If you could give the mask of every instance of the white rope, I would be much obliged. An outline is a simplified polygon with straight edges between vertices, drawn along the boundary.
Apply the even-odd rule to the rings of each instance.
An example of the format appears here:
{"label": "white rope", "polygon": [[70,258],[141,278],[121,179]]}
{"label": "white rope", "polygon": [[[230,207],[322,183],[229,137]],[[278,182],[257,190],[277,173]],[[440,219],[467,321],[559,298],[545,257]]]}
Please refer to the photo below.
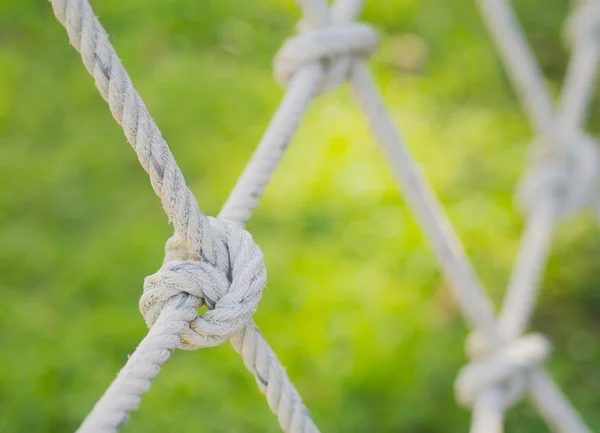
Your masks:
{"label": "white rope", "polygon": [[298,2],[304,14],[304,18],[300,26],[301,34],[287,41],[275,57],[275,73],[279,82],[287,87],[285,95],[251,159],[243,171],[218,217],[243,225],[249,219],[273,173],[282,157],[313,97],[318,93],[332,88],[340,84],[348,74],[349,60],[355,57],[366,58],[374,51],[378,44],[378,35],[371,27],[361,23],[352,23],[362,8],[362,0],[337,1],[331,8],[331,13],[325,3],[304,0]]}
{"label": "white rope", "polygon": [[[121,64],[105,33],[86,0],[51,0],[56,17],[65,27],[72,45],[80,52],[85,66],[96,81],[96,85],[138,156],[141,164],[150,176],[151,183],[179,237],[166,243],[169,248],[182,243],[188,248],[182,263],[169,261],[159,272],[146,280],[146,289],[141,301],[141,310],[152,329],[136,350],[110,387],[81,426],[80,432],[115,432],[125,421],[129,412],[137,408],[141,395],[148,390],[150,383],[169,356],[169,351],[177,347],[188,349],[215,345],[230,337],[235,350],[240,353],[246,367],[255,375],[260,390],[266,394],[270,408],[277,415],[284,432],[317,432],[309,414],[278,360],[250,318],[256,307],[266,280],[262,254],[248,233],[232,224],[208,218],[200,211],[168,147]],[[204,303],[211,309],[198,318],[195,309]],[[167,258],[172,259],[182,248],[167,251]]]}
{"label": "white rope", "polygon": [[[528,216],[522,243],[503,305],[499,323],[504,342],[522,342],[526,337],[519,337],[527,328],[538,293],[540,280],[545,267],[552,233],[558,217],[575,211],[590,202],[595,191],[598,168],[598,151],[593,140],[579,130],[589,103],[589,93],[596,74],[598,47],[590,48],[589,35],[585,36],[585,53],[576,47],[571,60],[562,99],[561,109],[556,118],[552,112],[552,105],[544,105],[551,100],[540,72],[509,5],[504,0],[480,0],[479,4],[484,18],[497,45],[515,86],[540,136],[537,157],[522,184],[520,195]],[[509,390],[514,389],[515,379],[502,378],[485,384],[479,392],[480,403],[473,403],[473,393],[464,382],[473,364],[463,370],[457,381],[457,394],[471,393],[468,405],[473,405],[472,433],[501,431],[503,411],[516,402]],[[549,419],[550,425],[560,432],[584,432],[589,431],[569,405],[560,405],[559,416]],[[532,387],[545,377],[534,371],[548,354],[538,346],[538,356],[532,356],[520,379],[523,384],[530,382]],[[533,393],[533,400],[543,416],[552,415],[547,398],[541,398],[541,393]],[[510,343],[497,349],[502,353],[511,347]],[[471,356],[473,360],[487,355],[481,354]],[[493,375],[493,364],[485,372]],[[526,346],[521,346],[522,354],[527,354]],[[558,389],[553,387],[551,391],[558,396]],[[499,388],[493,386],[504,386],[503,395]],[[600,16],[596,13],[596,27]],[[595,30],[588,25],[587,32]]]}
{"label": "white rope", "polygon": [[[553,118],[551,127],[543,132],[544,137],[538,147],[538,154],[534,156],[534,166],[523,182],[521,194],[522,205],[530,210],[523,244],[511,286],[527,288],[536,286],[545,261],[545,255],[556,218],[573,212],[594,201],[599,167],[598,147],[593,139],[580,130],[589,106],[597,70],[599,50],[595,33],[600,27],[600,1],[594,0],[576,10],[569,21],[573,51],[564,85],[558,112]],[[516,336],[525,330],[531,308],[526,308],[527,312],[507,314],[501,319],[504,335]],[[513,14],[503,1],[490,0],[487,4],[496,3],[495,11],[502,7],[509,10],[493,17],[485,15],[488,9],[481,9],[492,28],[491,34],[498,34],[502,25],[495,17]],[[514,312],[528,303],[522,298],[510,301],[510,287],[503,311]],[[520,34],[520,29],[513,18],[514,27],[503,27],[504,37],[495,41],[500,47],[515,34]],[[517,89],[524,88],[523,75],[542,75],[532,71],[518,74],[507,65]],[[549,92],[542,83],[535,87],[549,99]],[[559,142],[553,147],[563,150],[558,154],[549,147],[548,141]],[[524,42],[520,47],[522,52],[530,52]],[[537,66],[533,58],[528,64],[537,71]],[[527,97],[520,92],[524,104]],[[504,50],[510,54],[511,50],[506,46]],[[538,274],[538,278],[532,278],[533,274]],[[525,277],[527,270],[532,274]],[[574,28],[578,32],[573,35]],[[511,320],[517,324],[509,324]],[[518,39],[524,40],[520,35]]]}
{"label": "white rope", "polygon": [[564,88],[570,90],[565,90],[560,104],[561,119],[564,123],[578,129],[582,127],[594,93],[599,57],[598,52],[600,40],[600,1],[596,0],[580,0],[579,5],[571,14],[565,27],[565,35],[568,43],[572,49],[572,53],[565,80]]}
{"label": "white rope", "polygon": [[457,398],[462,405],[473,406],[480,396],[501,384],[505,384],[505,389],[495,394],[497,401],[505,407],[512,406],[520,399],[527,384],[527,376],[532,369],[540,366],[547,357],[550,351],[550,346],[547,340],[541,335],[533,334],[521,338],[504,347],[499,351],[494,352],[492,347],[485,347],[485,339],[479,339],[478,344],[474,344],[475,339],[471,339],[471,357],[479,359],[463,369],[457,380]]}
{"label": "white rope", "polygon": [[[361,59],[354,59],[351,65],[351,81],[359,102],[370,121],[375,134],[382,144],[389,160],[392,164],[395,172],[404,188],[407,199],[415,212],[418,220],[428,234],[440,261],[448,274],[460,304],[470,322],[477,328],[484,332],[488,340],[494,343],[495,347],[503,347],[505,343],[502,338],[496,323],[491,305],[463,251],[461,246],[434,195],[419,173],[387,115],[366,67]],[[581,432],[588,431],[575,412],[558,389],[551,382],[548,376],[542,373],[534,373],[535,378],[531,387],[534,397],[541,407],[541,411],[550,425],[558,426],[559,431]],[[309,3],[313,10],[325,10],[326,2],[314,0]],[[310,59],[311,51],[298,54]],[[310,44],[305,44],[305,49],[309,50]]]}
{"label": "white rope", "polygon": [[[450,287],[469,323],[484,334],[487,340],[500,347],[504,344],[501,338],[490,302],[448,220],[434,194],[413,162],[400,136],[396,133],[390,120],[384,113],[381,101],[376,95],[371,80],[363,66],[354,70],[352,84],[375,134],[380,141],[408,202],[426,235],[450,283]],[[530,380],[530,391],[542,407],[542,412],[548,424],[560,426],[558,432],[587,432],[578,415],[546,374],[539,376],[536,381]]]}
{"label": "white rope", "polygon": [[514,84],[522,98],[523,105],[536,132],[540,135],[544,135],[547,131],[552,129],[553,121],[553,103],[544,86],[544,79],[542,74],[534,60],[534,56],[521,31],[518,30],[519,25],[510,7],[505,0],[476,0],[488,29],[494,40],[499,53],[507,69],[515,79]]}
{"label": "white rope", "polygon": [[[457,240],[448,242],[448,235],[451,231],[439,206],[433,198],[433,194],[424,187],[419,179],[419,174],[412,165],[407,153],[399,158],[393,157],[388,159],[409,165],[397,170],[409,179],[404,179],[408,192],[412,197],[421,223],[426,224],[437,246],[438,254],[449,260],[444,261],[448,270],[454,274],[462,283],[457,286],[462,288],[467,281],[475,290],[465,290],[458,293],[462,295],[465,311],[472,314],[472,321],[495,332],[496,326],[493,320],[492,308],[482,290],[478,290],[479,285]],[[279,81],[285,84],[290,78],[295,79],[302,74],[302,68],[313,66],[312,62],[325,58],[331,59],[337,53],[334,45],[328,41],[327,37],[336,37],[340,34],[333,31],[315,31],[314,35],[309,34],[311,26],[302,26],[303,40],[293,39],[286,44],[276,58],[276,71],[279,75]],[[395,134],[390,121],[383,127],[385,114],[380,101],[372,97],[376,92],[366,69],[359,58],[350,64],[345,61],[344,68],[351,68],[353,84],[359,97],[364,96],[363,106],[367,108],[371,118],[378,125],[379,137],[388,151],[388,157],[405,151],[402,147],[391,141],[389,137]],[[542,401],[553,401],[547,405],[551,423],[554,412],[570,414],[570,405],[555,391]],[[323,1],[304,2],[305,16],[311,16],[310,10],[314,12],[312,16],[321,16],[327,5]],[[571,422],[576,416],[567,416],[562,425],[578,425],[577,421]],[[551,384],[547,384],[548,378],[543,378],[542,383],[545,389],[558,390]],[[369,38],[366,27],[362,38]],[[327,45],[334,47],[329,51],[322,47]],[[430,204],[422,198],[432,197]],[[361,32],[361,28],[355,27],[355,33]],[[339,84],[339,76],[336,75],[335,84]],[[320,90],[326,90],[329,86],[324,86]],[[487,311],[481,305],[488,305]],[[437,206],[438,210],[430,211]],[[347,4],[339,2],[335,5]],[[445,224],[448,228],[445,234]]]}
{"label": "white rope", "polygon": [[[276,57],[275,70],[278,81],[289,88],[255,152],[217,219],[202,215],[168,147],[133,86],[86,0],[50,0],[58,17],[115,117],[127,136],[175,228],[175,236],[167,241],[164,266],[146,280],[139,308],[151,330],[83,424],[80,432],[113,432],[124,423],[174,348],[192,349],[217,345],[229,338],[253,375],[285,432],[317,432],[316,428],[278,360],[252,321],[266,278],[263,256],[249,234],[240,227],[248,220],[314,95],[332,89],[349,77],[358,101],[369,120],[420,223],[427,234],[468,322],[477,330],[469,339],[473,362],[462,370],[457,380],[458,400],[474,409],[472,432],[500,433],[504,411],[517,401],[528,387],[535,404],[548,424],[558,432],[584,433],[590,431],[541,367],[551,348],[545,338],[536,334],[522,336],[532,312],[554,225],[559,215],[573,211],[589,202],[598,170],[596,148],[591,138],[579,131],[587,109],[598,60],[596,41],[576,26],[574,53],[565,86],[561,115],[555,118],[548,92],[514,16],[503,0],[479,0],[479,4],[516,84],[544,150],[523,182],[522,194],[528,199],[528,218],[524,238],[499,322],[495,319],[493,308],[445,214],[393,126],[364,62],[377,46],[378,36],[368,25],[353,22],[362,7],[362,0],[339,0],[330,8],[324,0],[297,0],[304,13],[299,34],[286,42]],[[196,308],[204,304],[210,309],[198,318]],[[597,21],[591,21],[587,28],[595,28]]]}

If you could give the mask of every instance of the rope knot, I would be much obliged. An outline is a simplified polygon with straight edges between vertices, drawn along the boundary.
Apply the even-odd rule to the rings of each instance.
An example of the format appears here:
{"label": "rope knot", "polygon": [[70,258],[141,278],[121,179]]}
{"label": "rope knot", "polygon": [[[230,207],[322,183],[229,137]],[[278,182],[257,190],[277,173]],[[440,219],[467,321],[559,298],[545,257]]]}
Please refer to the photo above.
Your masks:
{"label": "rope knot", "polygon": [[320,64],[325,70],[324,76],[319,85],[318,92],[320,93],[331,90],[341,84],[349,75],[353,60],[358,59],[366,59],[374,52],[380,42],[377,32],[367,24],[355,22],[328,25],[320,28],[311,27],[302,22],[299,26],[300,33],[286,41],[275,56],[274,67],[276,79],[282,86],[287,87],[296,72],[304,66],[311,64]]}
{"label": "rope knot", "polygon": [[[252,321],[252,315],[256,310],[266,282],[266,271],[263,254],[247,231],[227,222],[209,218],[211,224],[221,236],[229,255],[229,266],[217,266],[204,259],[192,260],[189,253],[181,247],[182,242],[175,237],[167,242],[166,263],[154,274],[144,279],[144,290],[139,303],[140,310],[149,328],[153,326],[163,310],[168,307],[179,309],[186,308],[195,311],[187,328],[181,336],[182,341],[179,348],[188,350],[218,345],[225,341]],[[198,316],[196,309],[204,304],[209,310]]]}
{"label": "rope knot", "polygon": [[539,334],[528,334],[500,347],[497,351],[492,348],[482,334],[475,333],[470,336],[467,346],[467,352],[473,361],[461,370],[455,383],[456,396],[459,403],[467,407],[472,407],[480,395],[488,390],[495,388],[503,391],[504,407],[507,408],[517,403],[522,396],[527,386],[530,372],[542,364],[549,355],[551,347],[546,338]]}
{"label": "rope knot", "polygon": [[548,194],[554,195],[558,202],[560,211],[564,215],[574,212],[587,205],[595,205],[598,175],[600,170],[598,148],[593,138],[582,131],[574,131],[562,135],[562,140],[557,142],[560,146],[545,146],[541,141],[534,146],[533,158],[534,162],[522,180],[518,195],[518,200],[522,208],[529,212],[536,208],[541,200],[547,200]]}

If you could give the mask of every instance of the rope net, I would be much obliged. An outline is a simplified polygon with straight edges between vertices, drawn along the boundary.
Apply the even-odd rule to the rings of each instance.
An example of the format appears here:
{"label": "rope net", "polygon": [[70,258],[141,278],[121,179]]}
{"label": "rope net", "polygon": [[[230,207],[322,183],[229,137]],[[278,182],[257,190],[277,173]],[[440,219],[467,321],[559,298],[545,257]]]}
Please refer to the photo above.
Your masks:
{"label": "rope net", "polygon": [[[586,206],[597,207],[598,145],[581,129],[589,106],[598,64],[598,27],[600,16],[600,0],[580,1],[568,21],[566,36],[573,51],[557,109],[515,16],[506,0],[477,0],[477,4],[534,130],[532,162],[519,187],[518,197],[527,218],[522,241],[499,317],[495,316],[494,309],[440,203],[423,176],[387,112],[365,62],[378,46],[378,33],[368,24],[355,21],[363,6],[363,0],[338,0],[330,5],[324,0],[296,0],[303,14],[298,34],[286,41],[276,55],[274,67],[277,80],[287,90],[256,149],[216,219],[202,214],[169,148],[127,74],[87,0],[50,0],[56,17],[67,30],[68,36],[135,152],[174,227],[174,234],[166,243],[163,267],[145,280],[139,308],[150,330],[79,428],[80,433],[115,432],[123,425],[175,348],[189,350],[218,345],[229,340],[255,379],[284,432],[296,433],[319,431],[280,362],[252,319],[267,280],[263,254],[244,227],[256,206],[313,98],[349,80],[359,106],[382,147],[407,202],[426,235],[471,330],[466,349],[471,362],[460,371],[455,384],[457,401],[472,409],[471,433],[502,433],[504,412],[527,394],[551,430],[562,433],[587,433],[591,431],[542,366],[550,351],[550,344],[542,334],[526,334],[548,255],[553,230],[560,220]],[[198,317],[198,307],[206,306],[208,310]]]}

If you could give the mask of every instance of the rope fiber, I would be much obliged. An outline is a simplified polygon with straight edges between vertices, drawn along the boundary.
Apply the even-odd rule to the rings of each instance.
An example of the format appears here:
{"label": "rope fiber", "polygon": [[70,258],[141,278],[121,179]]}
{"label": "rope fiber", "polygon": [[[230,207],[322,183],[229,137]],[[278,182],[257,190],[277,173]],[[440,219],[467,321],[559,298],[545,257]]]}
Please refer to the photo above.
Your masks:
{"label": "rope fiber", "polygon": [[[566,33],[573,51],[558,109],[554,110],[551,95],[514,14],[506,0],[475,0],[535,132],[531,166],[521,182],[519,196],[527,218],[521,245],[499,318],[440,204],[388,114],[365,62],[378,46],[379,36],[370,25],[355,21],[363,8],[363,0],[338,0],[331,5],[325,0],[296,0],[303,14],[297,33],[285,42],[275,57],[274,68],[276,79],[287,91],[217,219],[205,216],[200,210],[168,146],[136,90],[87,0],[49,0],[73,47],[81,54],[82,60],[141,163],[174,228],[174,235],[166,243],[163,267],[145,279],[139,309],[150,330],[79,428],[79,433],[112,433],[125,423],[175,348],[189,350],[219,345],[228,339],[254,378],[285,433],[309,433],[319,431],[280,362],[252,319],[267,281],[263,253],[243,226],[250,218],[313,98],[349,80],[358,104],[381,145],[406,200],[427,237],[472,332],[466,345],[470,363],[459,372],[455,385],[458,402],[473,410],[471,433],[502,433],[504,412],[527,393],[551,430],[561,433],[587,433],[591,431],[542,367],[552,348],[542,334],[526,333],[538,294],[556,222],[586,206],[598,207],[596,185],[600,168],[596,141],[582,130],[597,72],[600,0],[583,1],[570,16]],[[198,307],[206,306],[208,310],[198,317]]]}

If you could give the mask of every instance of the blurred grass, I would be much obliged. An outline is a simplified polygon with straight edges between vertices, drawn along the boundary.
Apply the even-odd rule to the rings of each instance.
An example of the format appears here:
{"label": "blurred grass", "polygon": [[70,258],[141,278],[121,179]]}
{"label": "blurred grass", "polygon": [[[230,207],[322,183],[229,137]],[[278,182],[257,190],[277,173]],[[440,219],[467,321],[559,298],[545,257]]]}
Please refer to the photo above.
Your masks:
{"label": "blurred grass", "polygon": [[[141,168],[45,0],[0,0],[0,347],[0,432],[73,432],[146,331],[137,308],[143,278],[160,267],[164,242],[172,232]],[[419,229],[400,196],[378,148],[345,87],[316,100],[249,227],[266,256],[270,282],[255,319],[278,354],[323,431],[435,433],[467,431],[468,413],[453,402],[453,380],[465,359],[463,344],[467,331]],[[430,182],[434,185],[491,295],[499,302],[506,284],[522,226],[522,216],[513,205],[513,190],[525,164],[530,131],[471,0],[369,1],[363,17],[383,32],[383,49],[370,61],[390,110]],[[271,58],[290,33],[300,15],[291,1],[104,0],[92,3],[139,91],[164,134],[202,208],[207,214],[216,214],[264,130],[283,93],[271,77]],[[594,429],[600,429],[599,259],[600,245],[596,223],[590,215],[580,215],[560,227],[533,327],[547,334],[556,346],[548,368]],[[262,396],[230,346],[191,352],[175,352],[123,432],[280,431]],[[559,35],[569,5],[559,0],[536,1],[513,1],[554,91],[558,90],[568,56]],[[547,432],[526,401],[509,413],[507,432]],[[598,109],[594,109],[590,126],[597,132]]]}

